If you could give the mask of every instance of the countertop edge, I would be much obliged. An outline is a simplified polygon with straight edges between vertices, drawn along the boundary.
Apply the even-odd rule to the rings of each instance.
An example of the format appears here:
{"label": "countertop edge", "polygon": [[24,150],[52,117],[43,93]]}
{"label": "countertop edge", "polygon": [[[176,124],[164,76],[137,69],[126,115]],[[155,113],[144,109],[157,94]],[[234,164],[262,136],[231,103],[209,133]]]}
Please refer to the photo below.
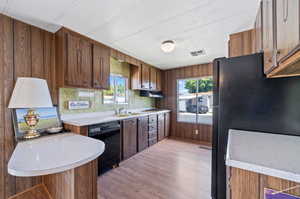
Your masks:
{"label": "countertop edge", "polygon": [[[73,169],[79,167],[92,161],[98,158],[105,150],[105,144],[103,143],[102,147],[97,150],[96,151],[94,154],[84,159],[79,160],[79,161],[68,164],[61,166],[47,169],[41,170],[22,170],[16,169],[11,167],[11,158],[9,161],[7,166],[7,170],[9,174],[14,176],[21,177],[31,177],[40,176],[58,173]],[[15,150],[12,155],[12,157],[15,152]],[[76,135],[78,134],[73,134]]]}
{"label": "countertop edge", "polygon": [[226,165],[228,166],[246,170],[249,171],[257,173],[279,178],[295,182],[300,183],[300,174],[293,173],[276,169],[266,167],[249,163],[239,161],[235,160],[226,159]]}
{"label": "countertop edge", "polygon": [[103,119],[103,121],[95,122],[90,122],[81,123],[81,124],[76,122],[72,122],[72,120],[62,120],[64,124],[66,124],[70,125],[83,127],[86,126],[97,124],[108,122],[115,121],[120,121],[128,119],[136,118],[146,116],[157,114],[164,113],[168,113],[172,111],[170,110],[163,110],[161,111],[154,112],[148,113],[142,113],[138,115],[133,115],[126,117],[119,117],[107,119],[108,120]]}

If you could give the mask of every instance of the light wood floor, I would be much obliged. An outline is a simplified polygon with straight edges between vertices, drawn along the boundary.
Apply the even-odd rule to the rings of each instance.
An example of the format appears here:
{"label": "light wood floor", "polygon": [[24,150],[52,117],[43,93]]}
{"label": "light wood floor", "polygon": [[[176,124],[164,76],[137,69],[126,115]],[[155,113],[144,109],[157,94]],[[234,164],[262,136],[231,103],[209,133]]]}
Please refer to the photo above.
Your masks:
{"label": "light wood floor", "polygon": [[125,161],[121,163],[119,167],[110,171],[98,178],[98,199],[210,199],[211,173],[211,151],[206,149],[200,148],[195,144],[174,140],[166,139]]}

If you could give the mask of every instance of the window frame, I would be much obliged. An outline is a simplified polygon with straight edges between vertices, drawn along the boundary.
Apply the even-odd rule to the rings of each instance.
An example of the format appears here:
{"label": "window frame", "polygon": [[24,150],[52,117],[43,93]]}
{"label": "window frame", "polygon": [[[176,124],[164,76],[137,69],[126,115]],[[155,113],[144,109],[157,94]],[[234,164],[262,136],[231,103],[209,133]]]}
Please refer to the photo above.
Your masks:
{"label": "window frame", "polygon": [[[196,87],[196,99],[197,97],[196,104],[196,111],[195,116],[196,114],[196,120],[195,122],[181,121],[178,120],[179,108],[179,85],[179,81],[186,80],[194,80],[198,81],[202,79],[211,77],[213,80],[213,76],[211,75],[207,75],[209,76],[198,77],[182,78],[176,79],[176,122],[180,123],[184,123],[200,125],[202,124],[205,125],[210,125],[206,123],[199,123],[199,119],[198,114],[199,116],[199,111],[198,107],[199,105],[198,101],[199,93],[199,85],[197,82]],[[213,92],[213,89],[212,90]]]}
{"label": "window frame", "polygon": [[[104,99],[105,94],[103,91],[102,96],[102,104],[111,105],[109,104],[116,105],[128,105],[129,103],[129,78],[120,74],[117,74],[111,73],[109,79],[109,81],[111,81],[110,78],[113,77],[113,87],[114,85],[113,94],[113,102],[111,103],[105,103],[105,99]],[[117,86],[115,77],[120,77],[125,79],[125,103],[118,103],[117,100]]]}

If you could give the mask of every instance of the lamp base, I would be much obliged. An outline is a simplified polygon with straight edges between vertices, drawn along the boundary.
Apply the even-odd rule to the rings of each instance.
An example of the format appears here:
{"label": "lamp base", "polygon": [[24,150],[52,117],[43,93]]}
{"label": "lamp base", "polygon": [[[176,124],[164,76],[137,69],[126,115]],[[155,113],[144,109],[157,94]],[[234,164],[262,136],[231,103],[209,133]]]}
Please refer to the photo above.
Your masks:
{"label": "lamp base", "polygon": [[27,132],[26,133],[23,137],[25,139],[30,139],[35,138],[40,136],[40,132],[39,134],[38,132],[34,130],[30,130]]}

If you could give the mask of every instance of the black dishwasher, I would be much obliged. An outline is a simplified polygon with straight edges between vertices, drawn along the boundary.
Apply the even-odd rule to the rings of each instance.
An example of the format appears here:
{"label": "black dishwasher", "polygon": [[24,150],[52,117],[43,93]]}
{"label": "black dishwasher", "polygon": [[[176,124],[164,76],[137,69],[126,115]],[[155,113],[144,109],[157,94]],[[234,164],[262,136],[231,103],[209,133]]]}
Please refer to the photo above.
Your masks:
{"label": "black dishwasher", "polygon": [[105,144],[105,150],[103,154],[98,158],[98,175],[100,175],[104,173],[109,170],[118,166],[120,162],[120,130],[120,122],[118,121],[114,121],[112,122],[102,123],[100,124],[89,126],[89,130],[88,133],[89,137],[103,141]]}

